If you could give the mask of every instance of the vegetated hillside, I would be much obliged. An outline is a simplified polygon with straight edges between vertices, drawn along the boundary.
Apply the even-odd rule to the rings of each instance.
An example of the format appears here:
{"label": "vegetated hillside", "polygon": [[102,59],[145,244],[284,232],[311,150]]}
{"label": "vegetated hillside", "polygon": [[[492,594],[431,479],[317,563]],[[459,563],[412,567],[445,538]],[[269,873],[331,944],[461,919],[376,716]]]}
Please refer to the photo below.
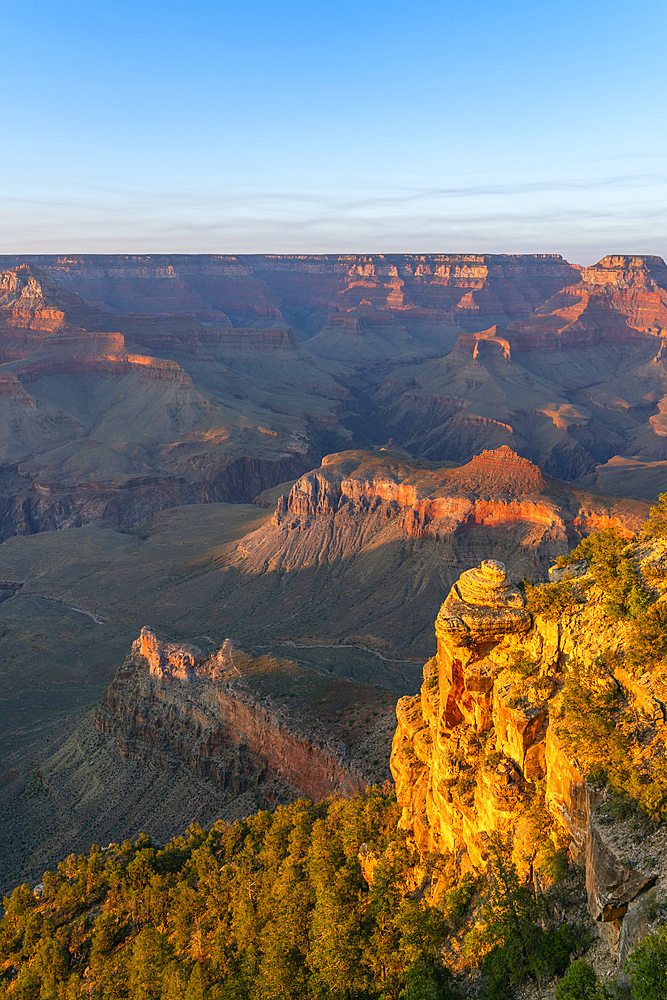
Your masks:
{"label": "vegetated hillside", "polygon": [[2,480],[2,537],[87,524],[101,517],[130,528],[164,507],[215,501],[249,502],[263,490],[316,467],[325,453],[344,446],[383,445],[389,435],[418,458],[464,462],[475,452],[506,443],[549,473],[605,491],[656,498],[666,459],[662,409],[667,389],[661,345],[665,318],[665,267],[658,257],[606,257],[595,268],[577,269],[556,256],[398,255],[394,257],[149,257],[39,257],[26,264],[10,258],[0,280],[0,461]]}
{"label": "vegetated hillside", "polygon": [[[94,849],[90,856],[70,857],[55,874],[45,875],[39,900],[27,886],[13,893],[0,929],[4,996],[40,995],[40,991],[70,996],[165,997],[327,996],[352,995],[397,997],[409,983],[420,997],[428,987],[441,987],[440,996],[457,996],[452,980],[437,962],[437,949],[446,919],[416,899],[403,898],[410,852],[396,828],[397,806],[376,789],[351,801],[329,800],[314,806],[304,801],[227,826],[221,822],[209,834],[196,827],[157,850],[147,837]],[[391,844],[393,860],[377,871],[370,894],[358,859],[359,849],[380,850]],[[472,889],[466,884],[463,894],[451,893],[451,920],[459,919]]]}
{"label": "vegetated hillside", "polygon": [[[612,528],[589,536],[562,563],[563,580],[516,590],[497,562],[462,576],[437,617],[438,658],[426,664],[421,698],[400,702],[395,761],[401,819],[388,789],[312,805],[300,802],[206,833],[197,828],[158,851],[146,838],[70,857],[35,892],[21,886],[8,901],[1,932],[7,996],[43,990],[104,994],[112,986],[119,996],[332,996],[344,993],[376,997],[474,995],[503,998],[533,983],[541,990],[557,975],[556,998],[617,995],[610,951],[627,971],[636,1000],[661,996],[667,948],[664,896],[667,878],[664,674],[667,660],[667,624],[662,597],[667,581],[667,495],[638,536],[630,539]],[[418,802],[423,777],[438,772],[438,793]],[[429,739],[429,712],[441,705],[443,733]],[[586,887],[576,865],[586,862]]]}

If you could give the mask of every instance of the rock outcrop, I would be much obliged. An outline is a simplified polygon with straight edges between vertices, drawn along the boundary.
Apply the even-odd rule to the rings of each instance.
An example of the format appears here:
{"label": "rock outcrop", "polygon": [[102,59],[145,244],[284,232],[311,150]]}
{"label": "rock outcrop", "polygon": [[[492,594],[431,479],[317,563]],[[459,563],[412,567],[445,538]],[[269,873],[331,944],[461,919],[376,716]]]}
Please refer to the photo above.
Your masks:
{"label": "rock outcrop", "polygon": [[[533,623],[521,593],[508,580],[503,563],[488,559],[477,569],[467,571],[452,588],[436,619],[437,655],[426,664],[421,695],[400,700],[397,707],[398,726],[393,747],[391,764],[403,813],[402,824],[410,829],[421,852],[466,850],[473,864],[481,864],[485,856],[484,837],[497,831],[505,835],[515,831],[517,810],[530,778],[544,777],[545,705],[524,699],[515,705],[516,688],[509,669],[513,654],[524,643]],[[533,630],[528,648],[545,662],[545,676],[553,676],[558,643],[550,627]],[[495,756],[489,764],[482,752],[489,737],[495,737]]]}
{"label": "rock outcrop", "polygon": [[[113,737],[123,756],[168,769],[174,761],[185,762],[197,775],[236,796],[252,790],[258,802],[270,805],[304,795],[317,800],[333,793],[351,796],[379,777],[351,750],[350,735],[344,740],[321,708],[314,714],[303,700],[303,692],[312,688],[314,681],[294,664],[269,657],[253,658],[228,639],[212,656],[193,645],[162,640],[150,629],[144,627],[130,654],[104,695],[102,706],[95,711],[96,730]],[[341,700],[341,688],[347,698],[373,702],[375,716],[389,717],[389,707],[378,710],[381,700],[372,689],[346,681],[316,678],[318,698],[333,704]]]}
{"label": "rock outcrop", "polygon": [[17,267],[0,273],[0,338],[5,332],[3,328],[14,328],[27,331],[43,331],[43,336],[70,326],[78,327],[94,322],[97,317],[96,312],[85,304],[77,293],[63,290],[46,272],[29,263],[21,263]]}
{"label": "rock outcrop", "polygon": [[480,567],[465,571],[451,590],[438,615],[435,625],[436,635],[443,644],[443,651],[452,646],[477,646],[485,642],[500,639],[507,634],[526,633],[531,625],[531,615],[524,609],[525,600],[519,591],[508,581],[504,564],[496,560],[484,560]]}
{"label": "rock outcrop", "polygon": [[[529,877],[539,847],[531,830],[528,807],[541,787],[556,827],[568,834],[574,854],[585,864],[589,909],[594,919],[609,928],[608,940],[616,947],[624,914],[658,879],[642,860],[637,866],[617,856],[608,832],[595,813],[604,796],[588,783],[577,762],[569,759],[559,739],[555,710],[564,667],[574,651],[584,662],[593,661],[600,651],[603,631],[596,635],[596,601],[560,623],[529,614],[522,593],[512,585],[501,562],[487,559],[480,567],[464,572],[447,597],[436,620],[437,654],[425,666],[421,694],[399,700],[391,764],[402,814],[401,821],[421,853],[452,852],[463,858],[463,866],[483,866],[488,858],[488,837],[496,836],[511,845],[516,865]],[[647,692],[625,674],[615,682],[626,685],[640,712]]]}
{"label": "rock outcrop", "polygon": [[636,530],[648,514],[648,504],[586,494],[542,475],[538,467],[506,447],[485,451],[457,469],[415,461],[388,446],[388,450],[342,452],[326,456],[321,467],[301,477],[277,505],[272,521],[239,541],[232,564],[240,575],[247,609],[254,605],[260,589],[267,596],[245,620],[245,627],[287,639],[311,635],[324,643],[354,640],[391,656],[426,657],[430,648],[429,635],[441,602],[440,594],[457,580],[461,567],[497,557],[504,560],[516,578],[544,578],[553,559],[568,552],[581,536],[607,525],[629,532]]}

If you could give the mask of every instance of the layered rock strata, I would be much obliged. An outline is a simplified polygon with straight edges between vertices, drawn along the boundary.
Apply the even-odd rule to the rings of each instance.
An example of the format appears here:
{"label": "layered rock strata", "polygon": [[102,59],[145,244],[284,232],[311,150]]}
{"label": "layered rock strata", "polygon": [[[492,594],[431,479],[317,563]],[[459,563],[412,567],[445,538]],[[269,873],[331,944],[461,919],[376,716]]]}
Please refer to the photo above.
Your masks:
{"label": "layered rock strata", "polygon": [[440,321],[478,324],[480,318],[498,322],[526,318],[532,310],[560,289],[577,280],[580,269],[555,254],[515,255],[473,254],[335,254],[329,255],[29,255],[25,258],[3,257],[0,263],[8,268],[25,259],[45,270],[64,287],[107,309],[156,313],[170,310],[213,314],[217,324],[231,316],[235,325],[279,325],[284,317],[303,325],[305,333],[317,333],[325,325],[328,314],[344,313],[365,303],[374,309],[402,316],[400,321],[421,326]]}
{"label": "layered rock strata", "polygon": [[41,269],[29,263],[23,263],[12,270],[0,272],[0,333],[3,327],[16,328],[25,331],[43,331],[42,337],[68,326],[82,326],[84,322],[89,324],[95,320],[96,312],[85,304],[77,293],[63,290]]}
{"label": "layered rock strata", "polygon": [[608,255],[593,266],[581,269],[580,280],[562,289],[534,311],[526,320],[514,321],[509,328],[520,333],[517,345],[523,342],[526,347],[551,344],[554,349],[561,349],[572,345],[583,346],[605,342],[630,342],[643,335],[663,337],[667,334],[667,267],[662,258],[655,256]]}
{"label": "layered rock strata", "polygon": [[[559,828],[570,836],[573,851],[585,865],[589,910],[594,919],[609,926],[611,943],[617,943],[623,917],[658,877],[619,858],[594,813],[603,796],[592,787],[559,742],[556,725],[550,723],[564,665],[574,652],[584,659],[598,655],[600,647],[589,620],[587,644],[582,621],[574,614],[566,626],[528,613],[522,593],[509,581],[503,563],[490,559],[464,573],[451,590],[436,620],[437,654],[425,666],[421,694],[400,699],[397,706],[398,725],[392,747],[391,766],[402,811],[401,825],[408,830],[420,852],[459,852],[465,866],[483,867],[488,857],[488,838],[495,835],[512,845],[514,860],[527,876],[532,874],[532,863],[541,845],[534,843],[527,811],[538,784],[544,789],[546,804]],[[635,684],[636,710],[662,721],[653,704],[655,700],[640,684]],[[633,684],[626,675],[616,683]]]}
{"label": "layered rock strata", "polygon": [[218,501],[249,502],[263,490],[297,476],[318,463],[322,453],[348,440],[350,434],[342,425],[349,391],[300,345],[274,308],[269,330],[262,327],[263,319],[248,306],[249,324],[233,329],[230,318],[213,310],[195,315],[117,315],[86,304],[76,293],[64,289],[31,263],[0,273],[0,462],[4,480],[2,536],[86,524],[101,516],[129,528],[165,506]]}
{"label": "layered rock strata", "polygon": [[[517,577],[546,578],[549,564],[592,530],[613,525],[628,533],[637,529],[648,514],[648,504],[589,494],[542,475],[538,467],[506,447],[483,452],[458,469],[416,461],[388,445],[388,450],[342,452],[326,456],[321,467],[301,477],[287,495],[279,500],[272,521],[238,541],[233,563],[244,583],[246,600],[253,600],[249,589],[262,583],[268,593],[259,613],[246,620],[258,635],[276,622],[274,634],[290,639],[316,635],[322,642],[347,641],[350,636],[391,656],[405,654],[423,659],[429,654],[431,628],[441,602],[438,595],[456,581],[462,567],[489,558],[502,558]],[[405,682],[398,690],[415,690]]]}
{"label": "layered rock strata", "polygon": [[[390,451],[337,453],[324,458],[321,468],[305,474],[277,504],[273,524],[283,539],[284,556],[273,553],[272,562],[280,558],[284,568],[289,568],[290,553],[308,533],[314,535],[324,522],[328,526],[313,557],[320,561],[332,550],[343,555],[345,532],[354,531],[355,546],[360,545],[360,530],[447,543],[462,543],[477,529],[505,529],[515,532],[526,561],[540,562],[540,549],[549,550],[549,559],[568,551],[569,542],[593,530],[614,526],[626,531],[638,528],[647,506],[589,494],[545,476],[536,465],[506,446],[483,451],[460,468],[436,467],[414,461]],[[243,542],[244,555],[254,555],[252,540],[264,547],[266,534]]]}
{"label": "layered rock strata", "polygon": [[[260,491],[315,467],[324,453],[358,442],[377,441],[380,428],[422,459],[467,461],[472,453],[506,444],[560,478],[601,477],[623,483],[622,493],[651,496],[660,470],[613,465],[614,456],[652,463],[666,461],[667,379],[656,339],[665,327],[665,267],[659,258],[611,257],[583,271],[554,255],[414,255],[185,256],[52,256],[3,259],[14,267],[0,275],[0,464],[15,473],[4,533],[87,523],[102,512],[128,527],[146,515],[145,495],[159,479],[165,504],[222,500],[249,501]],[[651,484],[629,488],[625,480],[643,481],[645,472]],[[574,364],[563,356],[575,350]]]}

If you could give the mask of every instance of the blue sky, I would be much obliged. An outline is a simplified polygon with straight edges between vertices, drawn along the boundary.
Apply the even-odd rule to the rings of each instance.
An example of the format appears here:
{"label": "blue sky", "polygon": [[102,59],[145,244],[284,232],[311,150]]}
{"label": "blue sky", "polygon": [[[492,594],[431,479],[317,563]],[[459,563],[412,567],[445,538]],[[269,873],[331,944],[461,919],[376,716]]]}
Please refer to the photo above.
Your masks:
{"label": "blue sky", "polygon": [[666,6],[662,0],[636,4],[589,2],[374,2],[269,0],[164,2],[79,0],[3,4],[2,127],[0,142],[0,252],[557,252],[585,264],[608,252],[667,254]]}

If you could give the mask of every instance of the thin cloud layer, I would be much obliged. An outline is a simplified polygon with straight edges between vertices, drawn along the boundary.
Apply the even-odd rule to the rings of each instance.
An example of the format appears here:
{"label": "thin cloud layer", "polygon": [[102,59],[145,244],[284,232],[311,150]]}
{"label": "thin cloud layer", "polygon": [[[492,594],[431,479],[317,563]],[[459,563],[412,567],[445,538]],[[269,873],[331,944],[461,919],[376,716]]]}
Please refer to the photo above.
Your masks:
{"label": "thin cloud layer", "polygon": [[610,251],[663,252],[667,215],[667,177],[655,171],[618,173],[597,179],[588,177],[528,179],[378,190],[361,184],[353,191],[235,189],[224,191],[173,190],[165,191],[73,184],[52,185],[40,194],[29,186],[2,202],[0,252],[30,252],[361,252],[473,251],[478,252],[560,252],[569,259],[589,262]]}

